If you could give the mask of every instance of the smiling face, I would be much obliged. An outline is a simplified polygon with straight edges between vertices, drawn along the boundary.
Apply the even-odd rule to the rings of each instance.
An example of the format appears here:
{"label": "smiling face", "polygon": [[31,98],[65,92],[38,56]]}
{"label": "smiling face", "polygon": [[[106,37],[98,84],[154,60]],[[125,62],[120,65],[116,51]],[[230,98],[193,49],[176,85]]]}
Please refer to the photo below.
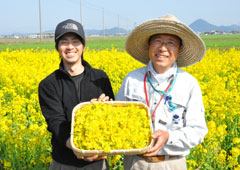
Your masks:
{"label": "smiling face", "polygon": [[149,57],[153,64],[153,66],[156,72],[161,74],[162,73],[166,72],[169,68],[170,69],[173,64],[176,60],[180,53],[182,49],[180,37],[179,39],[177,36],[169,34],[156,34],[151,37],[149,41]]}
{"label": "smiling face", "polygon": [[79,37],[74,33],[68,33],[64,35],[60,38],[58,45],[58,51],[63,61],[64,65],[70,65],[81,64],[81,56],[83,52],[84,48],[84,46],[81,41]]}

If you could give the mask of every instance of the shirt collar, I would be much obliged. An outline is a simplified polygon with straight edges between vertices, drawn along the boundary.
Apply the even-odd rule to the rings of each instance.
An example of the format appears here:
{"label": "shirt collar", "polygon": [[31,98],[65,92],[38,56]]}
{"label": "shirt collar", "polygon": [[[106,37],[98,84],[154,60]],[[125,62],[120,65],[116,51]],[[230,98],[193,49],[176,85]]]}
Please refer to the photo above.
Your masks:
{"label": "shirt collar", "polygon": [[170,80],[170,77],[175,76],[177,68],[177,65],[175,61],[174,63],[170,69],[165,72],[161,74],[158,73],[154,70],[153,65],[151,61],[151,59],[148,64],[148,72],[152,73],[149,75],[151,75],[159,82],[165,81],[166,80]]}

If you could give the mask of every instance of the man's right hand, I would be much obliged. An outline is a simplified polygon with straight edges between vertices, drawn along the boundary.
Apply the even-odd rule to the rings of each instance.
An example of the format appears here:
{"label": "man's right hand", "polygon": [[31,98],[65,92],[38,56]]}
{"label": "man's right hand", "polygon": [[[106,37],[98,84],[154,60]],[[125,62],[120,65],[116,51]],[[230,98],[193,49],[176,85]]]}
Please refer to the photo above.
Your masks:
{"label": "man's right hand", "polygon": [[110,96],[106,96],[103,92],[98,98],[98,99],[95,98],[91,99],[90,103],[91,102],[101,102],[110,101],[114,101],[108,97]]}

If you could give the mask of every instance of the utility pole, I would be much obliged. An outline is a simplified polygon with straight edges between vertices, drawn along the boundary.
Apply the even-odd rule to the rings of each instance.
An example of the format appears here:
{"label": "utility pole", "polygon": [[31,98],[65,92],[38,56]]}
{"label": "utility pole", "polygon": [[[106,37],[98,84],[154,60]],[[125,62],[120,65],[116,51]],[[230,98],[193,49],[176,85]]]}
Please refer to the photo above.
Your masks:
{"label": "utility pole", "polygon": [[119,18],[119,14],[118,16],[118,37],[120,34],[120,29]]}
{"label": "utility pole", "polygon": [[105,34],[104,21],[104,8],[102,8],[102,25],[103,29],[102,27],[103,31],[103,38],[105,38]]}
{"label": "utility pole", "polygon": [[126,29],[127,29],[126,33],[128,36],[128,19],[126,19]]}
{"label": "utility pole", "polygon": [[39,0],[39,13],[40,27],[40,41],[42,41],[42,27],[41,14],[41,1]]}
{"label": "utility pole", "polygon": [[83,26],[82,15],[82,0],[80,0],[80,21]]}

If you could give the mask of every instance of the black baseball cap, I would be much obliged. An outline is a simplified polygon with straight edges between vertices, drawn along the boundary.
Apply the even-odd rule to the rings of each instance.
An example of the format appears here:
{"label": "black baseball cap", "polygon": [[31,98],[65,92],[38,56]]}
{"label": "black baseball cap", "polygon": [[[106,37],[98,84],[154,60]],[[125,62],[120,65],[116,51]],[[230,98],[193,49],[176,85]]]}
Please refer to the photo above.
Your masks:
{"label": "black baseball cap", "polygon": [[84,46],[85,46],[85,34],[83,28],[83,26],[78,22],[71,19],[67,19],[69,20],[66,20],[60,23],[56,26],[55,33],[55,46],[57,50],[59,40],[64,34],[69,33],[74,33],[78,35]]}

